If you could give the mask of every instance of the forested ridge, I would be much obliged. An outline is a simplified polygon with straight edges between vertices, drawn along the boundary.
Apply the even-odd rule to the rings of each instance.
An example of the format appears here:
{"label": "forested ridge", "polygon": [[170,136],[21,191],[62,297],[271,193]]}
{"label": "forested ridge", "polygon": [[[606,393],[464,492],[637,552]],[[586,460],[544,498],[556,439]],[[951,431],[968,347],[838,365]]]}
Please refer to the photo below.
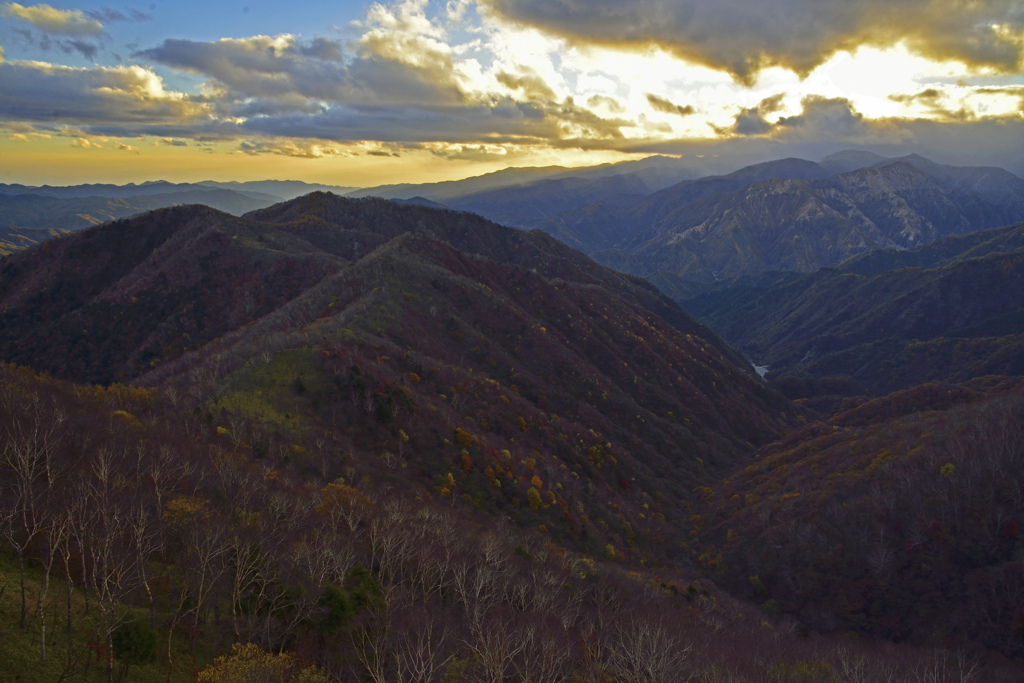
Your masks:
{"label": "forested ridge", "polygon": [[[850,399],[834,417],[789,399],[760,380],[742,357],[647,283],[603,268],[538,231],[517,232],[464,213],[317,193],[238,218],[197,206],[166,209],[50,241],[0,261],[0,347],[11,364],[0,366],[0,509],[4,546],[0,567],[0,610],[15,651],[14,680],[252,680],[256,669],[301,681],[509,681],[1020,680],[1013,587],[1019,579],[1020,444],[1012,432],[963,425],[1008,424],[1019,411],[1020,386],[1013,379],[991,379],[875,400]],[[896,550],[912,536],[900,520],[879,522],[887,561],[875,561],[874,529],[863,531],[891,471],[925,493],[899,502],[921,508],[918,534],[938,533],[937,540]],[[985,581],[949,587],[934,578],[968,565]],[[796,531],[800,540],[787,553],[808,552],[806,568],[770,549]],[[951,613],[972,628],[922,628]],[[801,460],[820,448],[844,454],[814,466]],[[879,591],[892,599],[886,608],[863,608]],[[827,558],[814,554],[822,538],[832,543]],[[860,544],[834,535],[854,527]],[[834,577],[811,581],[804,570]],[[937,581],[938,597],[920,589]],[[925,601],[908,617],[906,603]]]}

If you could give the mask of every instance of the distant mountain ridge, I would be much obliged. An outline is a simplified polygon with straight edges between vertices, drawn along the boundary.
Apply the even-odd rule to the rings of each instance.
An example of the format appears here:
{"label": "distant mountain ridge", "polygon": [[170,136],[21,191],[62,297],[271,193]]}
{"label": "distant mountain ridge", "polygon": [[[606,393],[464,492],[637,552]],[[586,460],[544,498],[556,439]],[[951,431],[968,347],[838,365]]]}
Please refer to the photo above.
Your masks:
{"label": "distant mountain ridge", "polygon": [[29,194],[0,195],[0,254],[6,254],[20,248],[24,248],[55,235],[79,230],[108,221],[131,216],[155,209],[178,205],[201,204],[236,215],[269,205],[278,200],[249,196],[230,190],[203,187],[181,191],[170,191],[176,186],[164,185],[159,193],[115,197],[93,196],[61,196]]}
{"label": "distant mountain ridge", "polygon": [[[817,179],[777,179],[754,183],[728,194],[716,193],[695,200],[689,183],[656,194],[659,204],[653,211],[654,197],[628,207],[632,220],[620,218],[610,210],[601,212],[604,221],[639,226],[613,250],[592,252],[596,260],[621,270],[645,277],[662,271],[692,280],[711,281],[775,270],[812,271],[872,249],[917,246],[947,235],[1000,226],[1024,219],[1024,181],[1014,176],[971,174],[973,190],[937,179],[904,160]],[[1020,189],[1013,199],[1004,190],[1008,185]],[[995,177],[996,184],[985,184],[984,177]],[[586,218],[577,213],[575,225]],[[983,196],[975,189],[987,188]]]}
{"label": "distant mountain ridge", "polygon": [[161,180],[138,183],[117,184],[84,184],[65,186],[30,186],[19,184],[0,184],[0,196],[35,195],[67,199],[93,197],[124,198],[189,192],[203,192],[213,190],[228,190],[255,200],[268,200],[275,202],[290,199],[316,191],[330,191],[340,194],[352,191],[352,187],[317,184],[287,180],[241,181],[203,181],[192,183],[177,183]]}
{"label": "distant mountain ridge", "polygon": [[[100,192],[130,200],[138,209],[173,204],[178,186],[190,192],[208,192],[215,188],[244,195],[231,201],[200,193],[188,199],[239,214],[314,190],[356,197],[370,196],[426,202],[474,212],[499,223],[521,228],[540,228],[604,264],[632,274],[664,281],[674,278],[707,283],[777,270],[809,272],[871,249],[911,248],[945,236],[1024,221],[1024,180],[999,168],[946,166],[915,155],[889,159],[869,152],[848,151],[830,155],[818,163],[793,157],[748,166],[724,175],[700,177],[694,161],[664,157],[578,169],[560,167],[512,168],[463,180],[415,185],[408,184],[356,189],[287,181],[263,181],[243,183],[206,182],[182,186],[161,182],[119,187],[94,185],[65,188],[0,186],[0,195],[29,191],[67,198]],[[12,221],[6,218],[8,226],[56,231],[83,227],[83,222]],[[65,214],[94,216],[94,212],[70,207]],[[126,210],[102,213],[111,218],[132,213]],[[143,206],[139,196],[162,197]],[[24,231],[10,246],[30,239]]]}
{"label": "distant mountain ridge", "polygon": [[675,183],[664,182],[668,171],[686,172],[683,162],[659,161],[654,167],[664,171],[656,180],[630,170],[629,164],[591,169],[514,169],[452,183],[369,188],[353,194],[398,197],[418,195],[452,207],[472,211],[503,224],[528,228],[538,227],[611,267],[643,277],[672,276],[707,282],[775,270],[810,271],[871,249],[897,247],[909,248],[946,235],[1003,225],[1024,219],[1024,180],[1000,168],[942,166],[918,155],[890,158],[867,152],[848,151],[831,155],[819,163],[793,158],[755,164],[724,175],[696,178],[678,177]]}
{"label": "distant mountain ridge", "polygon": [[879,395],[930,381],[957,382],[989,374],[1024,375],[1024,223],[1011,226],[945,238],[913,250],[867,252],[834,267],[764,285],[742,284],[682,301],[685,309],[772,371],[774,377],[806,374],[815,377],[846,375]]}
{"label": "distant mountain ridge", "polygon": [[128,185],[90,184],[70,186],[50,186],[0,185],[0,255],[5,255],[65,232],[74,231],[114,219],[123,218],[158,208],[190,204],[202,204],[236,216],[314,191],[333,191],[339,194],[353,190],[349,187],[308,184],[300,181],[277,181],[173,183],[162,180]]}

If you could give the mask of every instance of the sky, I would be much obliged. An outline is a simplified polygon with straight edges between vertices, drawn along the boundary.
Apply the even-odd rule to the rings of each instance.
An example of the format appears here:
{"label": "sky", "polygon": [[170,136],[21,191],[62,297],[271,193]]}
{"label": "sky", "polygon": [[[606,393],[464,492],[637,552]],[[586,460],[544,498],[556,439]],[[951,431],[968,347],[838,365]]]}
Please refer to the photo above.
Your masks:
{"label": "sky", "polygon": [[693,161],[729,156],[739,164],[787,156],[820,157],[842,149],[864,149],[892,156],[916,152],[943,163],[1002,166],[1024,174],[1024,0],[419,0],[274,2],[266,0],[17,3],[0,0],[0,183],[50,183],[289,179],[349,186],[458,179],[514,166],[585,166],[668,154]]}

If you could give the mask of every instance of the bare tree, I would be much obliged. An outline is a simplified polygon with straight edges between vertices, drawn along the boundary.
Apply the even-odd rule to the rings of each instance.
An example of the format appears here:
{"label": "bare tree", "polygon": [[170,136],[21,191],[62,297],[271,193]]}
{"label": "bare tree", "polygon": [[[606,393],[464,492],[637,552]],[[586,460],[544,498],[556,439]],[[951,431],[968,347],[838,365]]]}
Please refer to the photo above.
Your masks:
{"label": "bare tree", "polygon": [[45,498],[49,494],[50,478],[53,473],[53,456],[57,445],[59,422],[52,423],[44,427],[39,424],[42,418],[38,415],[24,418],[14,417],[0,435],[0,465],[8,473],[10,484],[3,493],[3,498],[0,504],[0,520],[3,524],[2,533],[18,557],[21,595],[20,627],[25,628],[27,609],[25,577],[25,554],[28,547],[45,528],[46,507]]}
{"label": "bare tree", "polygon": [[466,644],[476,657],[479,669],[477,679],[481,683],[503,683],[515,669],[515,660],[530,642],[519,632],[516,624],[510,619],[510,615],[501,610],[492,610],[477,618],[470,626],[470,637]]}
{"label": "bare tree", "polygon": [[691,646],[680,641],[675,630],[667,627],[659,618],[647,615],[637,615],[619,624],[609,642],[611,671],[621,680],[633,683],[663,683],[684,681],[688,679],[684,672]]}
{"label": "bare tree", "polygon": [[517,634],[524,644],[519,655],[515,662],[516,678],[524,683],[557,683],[568,679],[572,668],[572,651],[565,632],[557,618],[535,614],[517,628]]}
{"label": "bare tree", "polygon": [[53,565],[57,557],[68,544],[70,523],[66,516],[56,515],[47,529],[42,566],[43,570],[43,580],[37,596],[37,609],[40,631],[40,664],[45,663],[46,657],[46,599],[49,593],[50,581]]}
{"label": "bare tree", "polygon": [[447,665],[455,655],[454,643],[447,624],[438,626],[438,619],[428,606],[410,611],[409,606],[402,605],[401,609],[405,612],[407,619],[405,626],[397,628],[394,640],[394,655],[395,663],[394,680],[398,683],[432,683],[439,680]]}
{"label": "bare tree", "polygon": [[191,641],[193,647],[213,587],[227,569],[226,560],[230,547],[225,538],[226,532],[224,524],[213,516],[203,503],[194,499],[180,499],[185,503],[173,507],[175,513],[167,520],[177,555],[177,562],[182,572],[182,580],[177,590],[177,596],[168,629],[167,650],[168,678],[169,682],[174,667],[172,642],[174,630],[187,617],[192,616]]}

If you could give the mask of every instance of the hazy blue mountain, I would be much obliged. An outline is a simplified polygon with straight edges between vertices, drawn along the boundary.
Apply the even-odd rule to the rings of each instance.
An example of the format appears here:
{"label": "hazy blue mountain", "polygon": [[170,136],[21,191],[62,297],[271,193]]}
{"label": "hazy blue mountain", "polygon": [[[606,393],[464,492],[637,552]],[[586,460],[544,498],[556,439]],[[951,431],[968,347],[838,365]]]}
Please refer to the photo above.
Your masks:
{"label": "hazy blue mountain", "polygon": [[639,175],[627,174],[618,176],[593,178],[585,177],[574,177],[550,179],[526,185],[487,191],[451,199],[448,203],[452,207],[476,213],[496,222],[514,227],[527,228],[537,227],[553,215],[581,207],[612,196],[628,199],[648,195],[652,190]]}
{"label": "hazy blue mountain", "polygon": [[651,189],[657,189],[677,182],[681,179],[698,175],[698,166],[670,157],[656,156],[639,161],[579,168],[557,166],[510,168],[461,180],[419,184],[406,183],[357,189],[346,195],[350,197],[376,196],[386,198],[408,198],[419,196],[447,204],[450,200],[506,188],[519,188],[532,185],[545,180],[586,179],[592,180],[617,176],[631,175]]}
{"label": "hazy blue mountain", "polygon": [[[97,197],[118,198],[129,198],[168,194],[179,194],[187,192],[209,192],[213,186],[209,183],[171,183],[163,180],[146,182],[138,184],[130,183],[124,185],[106,184],[84,184],[69,186],[29,186],[17,184],[6,185],[0,183],[0,196],[34,195],[68,199]],[[235,189],[237,193],[250,198],[269,202],[280,201],[280,197],[274,194],[269,194],[255,190]]]}
{"label": "hazy blue mountain", "polygon": [[197,190],[136,195],[127,197],[76,196],[62,197],[34,194],[0,195],[0,252],[9,253],[14,250],[27,247],[61,233],[80,230],[94,225],[164,207],[188,204],[202,204],[237,216],[273,204],[272,200],[251,197],[231,190],[215,189],[200,186]]}
{"label": "hazy blue mountain", "polygon": [[232,190],[250,195],[260,194],[275,201],[282,201],[292,199],[313,192],[320,191],[343,195],[357,189],[353,187],[310,183],[292,180],[265,180],[261,181],[247,181],[243,182],[233,181],[228,182],[216,181],[203,181],[197,184],[204,186]]}
{"label": "hazy blue mountain", "polygon": [[822,167],[834,174],[844,173],[886,162],[888,158],[875,153],[861,150],[844,150],[827,156],[819,163]]}
{"label": "hazy blue mountain", "polygon": [[995,167],[960,167],[938,164],[918,155],[914,154],[904,157],[887,160],[875,166],[883,166],[893,163],[906,163],[939,180],[942,185],[954,190],[969,190],[985,201],[1000,206],[1010,207],[1017,211],[1024,209],[1024,180],[1004,169]]}

